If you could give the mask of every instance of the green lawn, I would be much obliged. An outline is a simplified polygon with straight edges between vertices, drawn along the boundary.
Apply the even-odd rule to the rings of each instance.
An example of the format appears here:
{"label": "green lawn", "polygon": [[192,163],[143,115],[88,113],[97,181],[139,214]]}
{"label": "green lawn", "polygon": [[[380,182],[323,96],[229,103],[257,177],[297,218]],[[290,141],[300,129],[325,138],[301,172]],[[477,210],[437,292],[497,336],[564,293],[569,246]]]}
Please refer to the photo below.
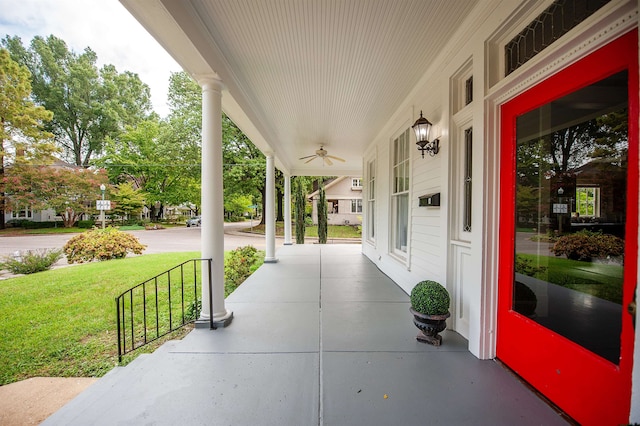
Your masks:
{"label": "green lawn", "polygon": [[622,297],[623,269],[622,265],[604,264],[582,261],[570,260],[563,257],[547,256],[538,256],[531,254],[517,254],[524,259],[530,259],[533,265],[538,264],[547,268],[545,272],[535,273],[535,277],[561,286],[585,293],[620,304],[622,303]]}
{"label": "green lawn", "polygon": [[[361,232],[357,226],[343,225],[328,225],[328,238],[361,238]],[[317,225],[305,227],[305,237],[317,237]],[[251,231],[255,233],[265,234],[264,225],[258,225],[251,228],[247,228],[246,231]],[[284,236],[284,224],[281,222],[276,222],[276,236]],[[292,234],[295,238],[295,226],[292,224]]]}
{"label": "green lawn", "polygon": [[[200,256],[199,252],[184,252],[147,255],[62,268],[0,281],[0,363],[0,385],[35,376],[69,377],[78,376],[102,376],[117,364],[117,350],[115,332],[115,297],[135,285],[185,261]],[[140,352],[136,352],[126,359],[130,360]]]}

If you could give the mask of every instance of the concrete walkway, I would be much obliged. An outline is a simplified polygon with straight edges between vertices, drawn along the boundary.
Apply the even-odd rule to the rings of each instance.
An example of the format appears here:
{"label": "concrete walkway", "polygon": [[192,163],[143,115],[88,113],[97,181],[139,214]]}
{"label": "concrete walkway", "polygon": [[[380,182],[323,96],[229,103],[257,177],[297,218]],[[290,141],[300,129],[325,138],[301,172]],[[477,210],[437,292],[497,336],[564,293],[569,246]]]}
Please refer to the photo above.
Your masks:
{"label": "concrete walkway", "polygon": [[416,342],[407,295],[362,255],[360,245],[303,245],[282,247],[277,253],[278,263],[264,265],[227,299],[227,307],[234,311],[235,319],[228,328],[216,330],[196,329],[183,340],[169,342],[152,354],[140,356],[126,367],[118,367],[45,421],[44,425],[132,425],[136,424],[177,425],[515,425],[567,425],[557,413],[496,362],[478,360],[466,350],[467,342],[455,332],[444,331],[442,346],[438,348]]}

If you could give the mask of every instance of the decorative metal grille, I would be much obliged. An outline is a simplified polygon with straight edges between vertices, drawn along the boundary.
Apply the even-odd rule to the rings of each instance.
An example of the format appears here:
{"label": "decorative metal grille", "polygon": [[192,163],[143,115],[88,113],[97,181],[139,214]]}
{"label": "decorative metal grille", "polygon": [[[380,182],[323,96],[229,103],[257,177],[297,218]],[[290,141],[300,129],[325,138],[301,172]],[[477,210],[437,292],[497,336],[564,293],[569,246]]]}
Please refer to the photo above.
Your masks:
{"label": "decorative metal grille", "polygon": [[551,44],[593,14],[611,0],[556,0],[524,29],[509,42],[505,46],[505,76],[510,74]]}
{"label": "decorative metal grille", "polygon": [[473,100],[473,75],[466,80],[465,85],[465,105],[469,105]]}
{"label": "decorative metal grille", "polygon": [[463,232],[471,232],[472,208],[472,128],[470,128],[465,130],[465,146],[464,185],[463,220]]}

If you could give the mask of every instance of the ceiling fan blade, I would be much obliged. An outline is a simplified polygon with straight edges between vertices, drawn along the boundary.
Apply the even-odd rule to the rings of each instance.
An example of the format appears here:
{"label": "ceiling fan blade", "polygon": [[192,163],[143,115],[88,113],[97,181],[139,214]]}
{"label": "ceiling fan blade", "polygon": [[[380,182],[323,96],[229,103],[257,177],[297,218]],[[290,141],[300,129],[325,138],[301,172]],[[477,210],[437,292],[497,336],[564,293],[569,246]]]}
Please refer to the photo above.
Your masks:
{"label": "ceiling fan blade", "polygon": [[305,164],[310,162],[314,160],[317,156],[313,155],[315,156],[311,156],[313,157],[309,159],[310,160],[305,161]]}
{"label": "ceiling fan blade", "polygon": [[301,160],[305,159],[310,158],[318,156],[315,154],[313,155],[305,156],[298,159]]}
{"label": "ceiling fan blade", "polygon": [[324,158],[323,156],[324,161],[330,166],[333,165],[333,164],[329,158],[327,157],[329,156],[325,156]]}
{"label": "ceiling fan blade", "polygon": [[329,155],[325,156],[341,162],[345,162],[345,160],[341,158],[335,156]]}

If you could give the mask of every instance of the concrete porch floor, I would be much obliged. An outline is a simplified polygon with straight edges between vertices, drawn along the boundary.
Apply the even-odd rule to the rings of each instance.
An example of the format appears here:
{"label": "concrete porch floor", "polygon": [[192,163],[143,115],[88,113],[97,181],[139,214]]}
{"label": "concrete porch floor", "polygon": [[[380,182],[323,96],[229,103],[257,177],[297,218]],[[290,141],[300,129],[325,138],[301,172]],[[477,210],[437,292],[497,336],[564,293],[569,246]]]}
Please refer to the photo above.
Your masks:
{"label": "concrete porch floor", "polygon": [[228,328],[216,330],[196,329],[182,340],[169,342],[152,354],[140,356],[126,367],[117,367],[45,421],[45,425],[299,425],[567,425],[562,417],[495,361],[480,361],[468,352],[466,340],[456,333],[448,330],[443,333],[443,345],[438,348],[415,341],[417,331],[410,316],[408,296],[363,255],[359,244],[343,245],[299,245],[282,247],[277,253],[278,263],[264,265],[227,299],[227,307],[234,312],[234,321]]}

